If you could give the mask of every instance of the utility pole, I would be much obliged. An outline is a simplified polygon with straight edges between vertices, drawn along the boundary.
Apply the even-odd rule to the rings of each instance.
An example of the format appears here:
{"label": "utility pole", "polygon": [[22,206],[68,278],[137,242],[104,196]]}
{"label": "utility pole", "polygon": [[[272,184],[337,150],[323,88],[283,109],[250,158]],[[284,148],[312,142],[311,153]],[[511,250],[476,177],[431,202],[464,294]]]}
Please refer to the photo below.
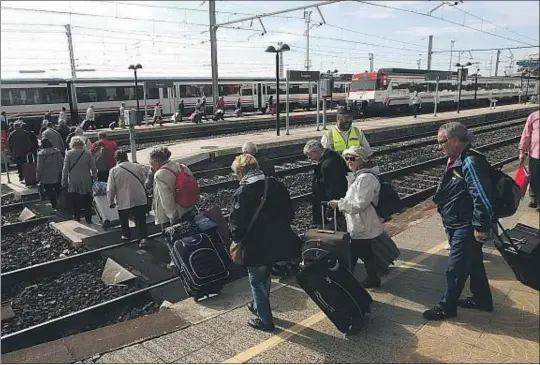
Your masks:
{"label": "utility pole", "polygon": [[489,74],[490,78],[492,76],[492,72],[493,58],[493,52],[491,52],[490,63],[489,70]]}
{"label": "utility pole", "polygon": [[494,76],[496,77],[498,74],[499,61],[501,50],[497,50],[496,60],[495,65],[495,72]]}
{"label": "utility pole", "polygon": [[[304,13],[304,17],[306,24],[306,56],[305,65],[306,71],[310,71],[310,58],[309,54],[310,46],[310,34],[309,36],[310,28],[310,24],[312,11],[305,10]],[[308,92],[309,96],[308,101],[308,105],[310,108],[312,101],[312,93],[311,82],[308,82]]]}
{"label": "utility pole", "polygon": [[70,24],[65,25],[65,26],[68,43],[68,47],[70,60],[70,67],[71,71],[72,81],[68,83],[69,87],[69,91],[71,95],[70,111],[72,124],[77,126],[79,123],[78,112],[78,108],[76,95],[76,91],[74,83],[76,79],[76,70],[74,53],[72,37],[71,28]]}
{"label": "utility pole", "polygon": [[452,63],[453,49],[455,41],[456,40],[451,40],[450,53],[450,58],[449,71],[453,70],[452,69]]}
{"label": "utility pole", "polygon": [[374,55],[373,53],[369,53],[370,68],[370,72],[373,72],[374,70]]}
{"label": "utility pole", "polygon": [[429,35],[428,49],[427,58],[427,70],[431,70],[432,55],[432,51],[433,35]]}
{"label": "utility pole", "polygon": [[418,68],[420,71],[421,67],[421,59],[420,57],[417,61]]}
{"label": "utility pole", "polygon": [[216,113],[216,103],[219,97],[218,82],[218,71],[217,48],[217,41],[216,34],[217,30],[216,23],[215,0],[209,0],[209,7],[210,40],[211,62],[212,84],[212,100],[213,112]]}

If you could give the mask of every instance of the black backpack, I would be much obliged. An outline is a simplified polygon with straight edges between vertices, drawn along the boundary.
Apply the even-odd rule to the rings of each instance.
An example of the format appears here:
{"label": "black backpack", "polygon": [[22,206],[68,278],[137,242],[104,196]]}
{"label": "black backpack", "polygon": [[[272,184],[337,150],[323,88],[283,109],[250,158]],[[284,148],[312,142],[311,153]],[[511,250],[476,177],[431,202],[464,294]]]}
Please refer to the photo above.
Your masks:
{"label": "black backpack", "polygon": [[378,206],[371,203],[375,209],[379,217],[383,218],[385,222],[386,221],[390,220],[391,216],[396,213],[400,212],[404,210],[404,206],[398,194],[394,188],[391,182],[386,181],[382,181],[379,176],[371,172],[367,172],[376,177],[380,184],[380,188]]}

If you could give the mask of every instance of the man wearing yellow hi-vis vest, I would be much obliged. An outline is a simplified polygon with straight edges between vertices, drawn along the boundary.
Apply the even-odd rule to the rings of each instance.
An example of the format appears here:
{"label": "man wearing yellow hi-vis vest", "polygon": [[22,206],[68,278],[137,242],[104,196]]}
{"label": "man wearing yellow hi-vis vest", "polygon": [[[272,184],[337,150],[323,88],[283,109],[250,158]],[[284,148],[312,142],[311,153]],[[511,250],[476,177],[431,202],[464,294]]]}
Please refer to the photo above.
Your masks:
{"label": "man wearing yellow hi-vis vest", "polygon": [[337,124],[324,133],[321,139],[321,144],[325,147],[341,154],[344,151],[349,148],[363,146],[370,155],[372,154],[371,148],[366,138],[361,129],[352,125],[352,114],[347,113],[343,107],[338,108],[337,120]]}

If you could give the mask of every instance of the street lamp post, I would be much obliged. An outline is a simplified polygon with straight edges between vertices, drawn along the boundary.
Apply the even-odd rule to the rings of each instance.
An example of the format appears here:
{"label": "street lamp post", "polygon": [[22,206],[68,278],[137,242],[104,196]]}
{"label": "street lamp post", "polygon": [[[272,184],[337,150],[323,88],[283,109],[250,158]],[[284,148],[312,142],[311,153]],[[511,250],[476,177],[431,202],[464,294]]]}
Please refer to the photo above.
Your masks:
{"label": "street lamp post", "polygon": [[480,70],[481,69],[477,68],[475,76],[475,91],[474,98],[476,104],[477,102],[477,92],[478,78],[478,74]]}
{"label": "street lamp post", "polygon": [[473,64],[469,62],[465,63],[467,64],[462,65],[459,63],[458,63],[454,66],[458,67],[458,91],[457,110],[458,115],[460,111],[460,104],[462,79],[463,70],[467,67],[471,66]]}
{"label": "street lamp post", "polygon": [[280,121],[279,117],[280,113],[279,102],[279,86],[280,72],[279,74],[280,67],[279,65],[280,53],[285,52],[290,50],[290,47],[286,44],[281,44],[277,49],[273,46],[268,46],[265,52],[274,53],[276,54],[276,133],[278,137],[280,134]]}
{"label": "street lamp post", "polygon": [[[338,70],[336,69],[333,71],[329,70],[327,71],[327,75],[330,77],[331,81],[331,86],[333,92],[334,83],[334,80],[338,72]],[[331,99],[331,103],[330,108],[332,111],[333,107],[333,94],[332,92]]]}
{"label": "street lamp post", "polygon": [[129,127],[130,147],[132,158],[132,162],[135,163],[137,162],[136,153],[136,133],[134,128],[136,123],[138,124],[139,112],[139,104],[138,85],[137,70],[142,68],[141,64],[132,65],[127,68],[134,71],[135,87],[135,92],[137,107],[135,115],[135,120],[128,119],[129,121]]}
{"label": "street lamp post", "polygon": [[528,100],[528,93],[530,78],[530,71],[531,70],[527,69],[527,83],[525,95],[524,104],[526,104]]}

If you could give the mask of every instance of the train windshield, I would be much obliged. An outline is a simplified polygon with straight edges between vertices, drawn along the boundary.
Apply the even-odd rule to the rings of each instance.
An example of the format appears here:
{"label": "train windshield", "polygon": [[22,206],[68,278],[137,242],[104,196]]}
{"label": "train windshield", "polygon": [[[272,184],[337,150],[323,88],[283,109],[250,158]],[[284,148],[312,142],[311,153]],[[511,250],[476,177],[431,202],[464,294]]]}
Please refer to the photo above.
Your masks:
{"label": "train windshield", "polygon": [[376,80],[354,80],[353,82],[352,80],[350,87],[350,91],[363,91],[374,90],[377,88],[378,84]]}

